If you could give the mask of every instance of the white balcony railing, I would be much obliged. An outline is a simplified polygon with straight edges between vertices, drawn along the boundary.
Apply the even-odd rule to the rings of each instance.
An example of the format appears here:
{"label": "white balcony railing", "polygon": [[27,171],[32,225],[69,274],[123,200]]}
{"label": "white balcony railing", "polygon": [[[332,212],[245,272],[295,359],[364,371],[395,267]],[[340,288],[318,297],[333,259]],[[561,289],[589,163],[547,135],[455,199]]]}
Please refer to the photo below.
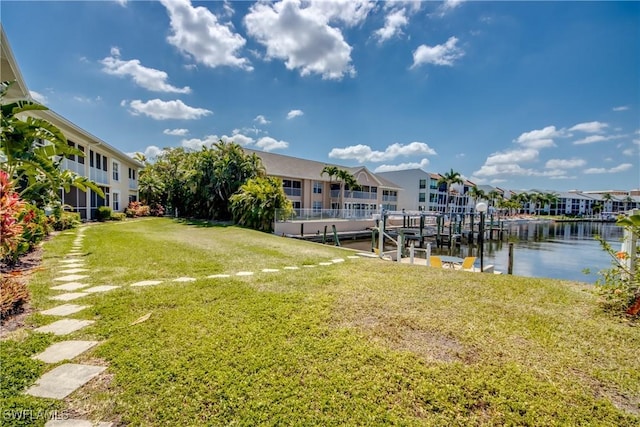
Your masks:
{"label": "white balcony railing", "polygon": [[94,168],[90,168],[90,174],[89,179],[97,183],[104,184],[109,184],[109,179],[108,172],[103,170]]}

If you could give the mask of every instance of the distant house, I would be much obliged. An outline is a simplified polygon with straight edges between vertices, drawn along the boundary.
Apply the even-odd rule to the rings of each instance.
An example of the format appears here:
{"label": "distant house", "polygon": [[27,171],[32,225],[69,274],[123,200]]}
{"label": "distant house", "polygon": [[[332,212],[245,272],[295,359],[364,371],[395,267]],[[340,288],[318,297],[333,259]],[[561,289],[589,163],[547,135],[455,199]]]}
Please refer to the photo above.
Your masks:
{"label": "distant house", "polygon": [[[109,206],[116,212],[124,210],[130,201],[138,200],[138,172],[142,165],[130,157],[51,110],[33,111],[29,114],[46,120],[60,129],[67,139],[69,145],[74,147],[85,153],[85,157],[70,156],[62,161],[61,168],[73,171],[94,181],[104,192],[104,198],[89,189],[86,193],[73,187],[68,194],[61,189],[62,202],[71,210],[79,213],[82,219],[94,219],[98,206]],[[15,81],[8,91],[4,102],[20,99],[33,100],[20,71],[3,28],[0,25],[0,73],[3,81]]]}
{"label": "distant house", "polygon": [[[260,157],[268,175],[282,179],[284,191],[292,203],[298,215],[331,210],[338,212],[344,217],[360,218],[369,217],[379,211],[380,205],[389,210],[398,210],[398,193],[402,187],[381,176],[370,171],[365,166],[347,167],[309,160],[278,154],[247,149],[243,150],[249,154],[255,154]],[[326,174],[322,175],[322,170],[327,166],[336,166],[353,174],[360,187],[353,189],[346,187],[343,198],[340,193],[340,185],[335,178],[331,178]]]}

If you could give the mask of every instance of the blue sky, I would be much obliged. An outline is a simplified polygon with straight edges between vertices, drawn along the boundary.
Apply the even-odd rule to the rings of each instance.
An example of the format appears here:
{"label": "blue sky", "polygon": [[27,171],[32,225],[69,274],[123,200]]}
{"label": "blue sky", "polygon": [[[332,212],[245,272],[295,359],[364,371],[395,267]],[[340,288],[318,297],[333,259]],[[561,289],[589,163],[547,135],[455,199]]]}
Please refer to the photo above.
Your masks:
{"label": "blue sky", "polygon": [[0,18],[29,89],[49,107],[123,152],[144,152],[150,157],[163,147],[185,146],[196,149],[219,139],[232,140],[251,148],[349,166],[363,164],[375,171],[417,167],[440,174],[452,168],[474,182],[511,189],[596,190],[640,188],[640,2],[481,2],[469,1],[423,2],[313,1],[241,2],[172,0],[150,1],[39,2],[2,0]]}

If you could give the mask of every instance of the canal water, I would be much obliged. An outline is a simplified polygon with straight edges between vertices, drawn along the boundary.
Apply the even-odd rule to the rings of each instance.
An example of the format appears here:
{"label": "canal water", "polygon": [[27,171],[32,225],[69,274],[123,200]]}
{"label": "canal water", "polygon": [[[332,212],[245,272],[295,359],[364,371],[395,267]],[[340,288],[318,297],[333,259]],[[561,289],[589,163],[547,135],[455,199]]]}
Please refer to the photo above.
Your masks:
{"label": "canal water", "polygon": [[[514,221],[505,223],[509,238],[502,241],[484,241],[484,265],[494,265],[496,270],[506,274],[508,265],[508,242],[514,243],[514,275],[533,277],[545,277],[594,283],[598,277],[597,272],[611,266],[611,258],[601,247],[593,236],[598,235],[605,239],[617,251],[620,247],[624,230],[613,223],[579,222],[558,223],[547,221]],[[477,245],[470,246],[465,244],[457,247],[437,249],[432,243],[432,254],[451,255],[463,257],[470,255],[479,257]],[[368,251],[371,245],[370,241],[343,241],[343,246]],[[584,273],[585,269],[591,270],[589,274]],[[479,267],[479,259],[475,263]]]}

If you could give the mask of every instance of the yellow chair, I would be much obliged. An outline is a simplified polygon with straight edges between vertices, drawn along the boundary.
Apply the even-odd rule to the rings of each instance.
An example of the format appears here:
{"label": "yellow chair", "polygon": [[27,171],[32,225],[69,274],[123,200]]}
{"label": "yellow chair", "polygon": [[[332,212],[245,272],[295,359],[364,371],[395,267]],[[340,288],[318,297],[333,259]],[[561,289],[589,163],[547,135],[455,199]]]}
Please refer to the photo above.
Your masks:
{"label": "yellow chair", "polygon": [[443,268],[443,266],[442,259],[438,256],[430,256],[430,266],[432,267],[436,267]]}
{"label": "yellow chair", "polygon": [[470,256],[469,257],[465,257],[461,265],[461,270],[466,270],[473,271],[473,266],[476,259],[476,257]]}

